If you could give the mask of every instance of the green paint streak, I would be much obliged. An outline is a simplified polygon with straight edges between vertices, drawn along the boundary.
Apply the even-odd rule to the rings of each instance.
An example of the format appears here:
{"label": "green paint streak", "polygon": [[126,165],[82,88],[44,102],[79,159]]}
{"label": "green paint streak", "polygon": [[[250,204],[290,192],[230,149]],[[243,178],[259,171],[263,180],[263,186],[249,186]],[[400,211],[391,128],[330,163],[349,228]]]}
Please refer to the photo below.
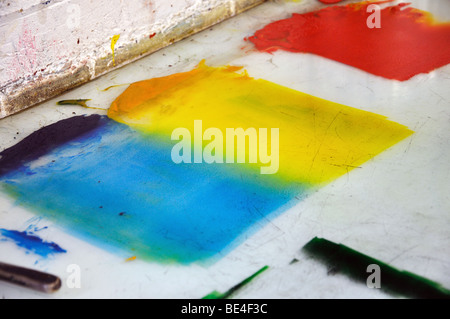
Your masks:
{"label": "green paint streak", "polygon": [[57,105],[78,105],[84,107],[89,108],[86,104],[87,101],[90,101],[90,99],[73,99],[71,100],[62,100],[57,102]]}
{"label": "green paint streak", "polygon": [[248,277],[239,283],[228,290],[224,293],[219,293],[221,292],[214,291],[203,297],[202,299],[224,299],[228,298],[234,293],[250,282],[256,277],[269,268],[267,265],[266,265],[252,275]]}
{"label": "green paint streak", "polygon": [[121,87],[119,86],[129,85],[129,83],[125,83],[127,84],[122,84],[112,85],[102,90],[103,91],[107,91],[111,89],[112,88]]}
{"label": "green paint streak", "polygon": [[104,108],[92,107],[89,106],[85,103],[91,99],[74,99],[72,100],[62,100],[57,102],[57,105],[77,105],[81,106],[85,108],[102,110],[106,110]]}
{"label": "green paint streak", "polygon": [[368,278],[373,272],[367,271],[367,267],[372,264],[380,266],[381,289],[386,292],[395,295],[400,295],[410,298],[418,298],[423,299],[427,298],[446,299],[450,299],[450,290],[446,289],[439,284],[430,280],[409,272],[396,269],[383,262],[354,250],[341,244],[334,243],[325,239],[315,237],[303,247],[303,250],[310,255],[325,263],[336,273],[342,273],[358,281],[366,283]]}

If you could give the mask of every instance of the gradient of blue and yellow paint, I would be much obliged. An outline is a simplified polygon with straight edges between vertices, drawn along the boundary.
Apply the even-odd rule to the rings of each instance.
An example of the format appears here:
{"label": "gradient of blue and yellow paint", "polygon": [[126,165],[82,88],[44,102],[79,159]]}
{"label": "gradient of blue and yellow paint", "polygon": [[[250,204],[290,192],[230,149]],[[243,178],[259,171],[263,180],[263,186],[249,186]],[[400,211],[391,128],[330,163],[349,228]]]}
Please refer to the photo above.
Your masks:
{"label": "gradient of blue and yellow paint", "polygon": [[[0,187],[31,210],[53,220],[79,236],[113,251],[128,252],[142,259],[164,262],[188,263],[206,261],[222,256],[241,242],[243,238],[264,225],[268,220],[295,204],[311,191],[341,176],[410,135],[412,131],[379,115],[323,100],[264,80],[251,78],[237,67],[209,67],[202,63],[191,71],[134,83],[112,103],[107,116],[93,116],[96,124],[61,143],[57,143],[38,156],[28,156],[20,163],[0,172]],[[279,170],[274,174],[260,174],[261,163],[173,163],[170,152],[176,142],[171,139],[172,130],[183,127],[193,131],[194,120],[202,120],[203,128],[214,127],[226,132],[226,128],[279,128]]]}

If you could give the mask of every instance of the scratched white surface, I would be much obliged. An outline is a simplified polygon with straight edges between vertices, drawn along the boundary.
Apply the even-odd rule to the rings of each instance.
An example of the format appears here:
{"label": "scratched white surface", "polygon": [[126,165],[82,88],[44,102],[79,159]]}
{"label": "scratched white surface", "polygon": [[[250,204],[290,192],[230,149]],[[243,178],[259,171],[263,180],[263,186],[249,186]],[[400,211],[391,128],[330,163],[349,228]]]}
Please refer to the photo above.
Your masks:
{"label": "scratched white surface", "polygon": [[[315,236],[344,244],[394,266],[426,277],[450,288],[450,96],[450,65],[404,82],[391,81],[317,56],[282,52],[268,54],[251,51],[251,45],[243,39],[269,22],[289,16],[291,12],[302,12],[322,7],[317,0],[300,2],[270,2],[167,48],[48,102],[0,121],[0,150],[7,148],[40,127],[77,114],[105,113],[104,111],[73,106],[56,106],[57,100],[90,98],[89,106],[107,109],[110,103],[125,89],[125,85],[101,91],[112,85],[123,84],[191,69],[203,58],[210,65],[242,65],[254,78],[263,78],[326,99],[383,115],[414,130],[415,134],[316,192],[251,236],[237,248],[213,265],[169,266],[137,260],[129,262],[68,234],[56,225],[15,205],[9,197],[0,193],[0,228],[23,229],[28,225],[50,226],[38,234],[47,241],[54,241],[68,251],[48,259],[41,259],[18,248],[13,243],[0,241],[0,260],[52,273],[61,277],[63,284],[59,292],[49,295],[0,282],[0,298],[200,298],[214,290],[223,292],[267,264],[270,268],[237,293],[233,298],[393,298],[381,291],[353,281],[342,275],[329,275],[326,268],[303,254],[299,249]],[[411,1],[414,7],[433,12],[443,20],[450,20],[450,2],[446,0]],[[66,267],[72,264],[79,265],[81,272],[81,288],[70,288],[67,283],[71,276]],[[300,261],[289,265],[294,257]]]}
{"label": "scratched white surface", "polygon": [[[108,56],[111,52],[111,36],[120,34],[120,38],[116,45],[116,54],[123,47],[139,41],[154,33],[162,33],[191,18],[196,14],[215,8],[225,3],[232,8],[237,5],[234,1],[222,0],[179,0],[175,1],[145,0],[124,1],[120,0],[97,1],[83,0],[56,0],[50,1],[28,0],[0,0],[0,87],[16,81],[36,81],[40,77],[45,78],[53,73],[64,72],[68,67],[72,70],[88,64],[93,79],[96,75],[95,64],[98,59]],[[112,65],[111,59],[107,61]]]}

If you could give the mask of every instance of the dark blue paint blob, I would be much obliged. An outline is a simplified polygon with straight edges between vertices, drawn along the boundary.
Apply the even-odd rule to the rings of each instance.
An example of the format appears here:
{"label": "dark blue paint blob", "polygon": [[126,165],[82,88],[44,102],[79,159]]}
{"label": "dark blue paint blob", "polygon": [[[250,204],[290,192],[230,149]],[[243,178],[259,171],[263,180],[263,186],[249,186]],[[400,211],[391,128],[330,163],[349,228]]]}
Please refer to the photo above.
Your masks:
{"label": "dark blue paint blob", "polygon": [[58,253],[65,253],[66,251],[54,242],[47,242],[42,239],[34,234],[23,231],[0,229],[0,234],[8,239],[13,241],[19,246],[27,250],[43,257],[47,257],[53,254]]}
{"label": "dark blue paint blob", "polygon": [[88,116],[78,116],[63,120],[47,126],[36,131],[18,143],[0,153],[0,176],[4,175],[20,167],[25,163],[32,161],[60,146],[93,130],[102,124],[101,116],[96,114]]}

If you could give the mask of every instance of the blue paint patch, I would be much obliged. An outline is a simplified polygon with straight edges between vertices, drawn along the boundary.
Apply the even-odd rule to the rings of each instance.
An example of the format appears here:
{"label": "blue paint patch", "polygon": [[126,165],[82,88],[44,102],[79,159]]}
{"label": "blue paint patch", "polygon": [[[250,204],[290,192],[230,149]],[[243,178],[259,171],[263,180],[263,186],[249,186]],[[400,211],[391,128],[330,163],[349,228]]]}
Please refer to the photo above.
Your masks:
{"label": "blue paint patch", "polygon": [[103,117],[95,128],[50,150],[42,157],[25,162],[19,167],[6,171],[0,178],[0,189],[10,194],[27,208],[54,221],[79,237],[115,252],[131,252],[141,259],[187,264],[193,262],[210,260],[216,256],[222,256],[239,243],[254,230],[266,224],[271,216],[291,205],[292,200],[305,192],[307,188],[299,183],[283,182],[271,176],[229,165],[217,164],[178,165],[171,160],[172,140],[163,140],[157,136],[145,136],[122,124]]}
{"label": "blue paint patch", "polygon": [[3,240],[9,240],[13,241],[16,245],[25,249],[29,252],[31,252],[45,258],[57,253],[66,253],[66,250],[62,248],[54,242],[47,242],[42,239],[34,234],[26,231],[21,231],[4,229],[0,229],[0,234],[7,239]]}

